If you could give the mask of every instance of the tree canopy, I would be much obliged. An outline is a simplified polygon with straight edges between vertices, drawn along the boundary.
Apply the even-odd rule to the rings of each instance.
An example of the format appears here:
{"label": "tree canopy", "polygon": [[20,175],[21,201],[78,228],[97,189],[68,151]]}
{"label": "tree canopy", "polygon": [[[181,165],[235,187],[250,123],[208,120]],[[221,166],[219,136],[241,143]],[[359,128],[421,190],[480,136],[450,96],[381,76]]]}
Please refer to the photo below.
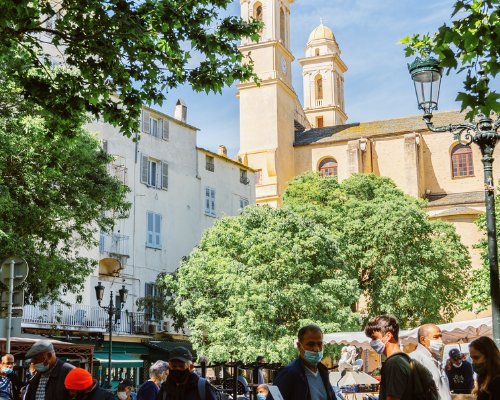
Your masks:
{"label": "tree canopy", "polygon": [[500,71],[500,0],[461,0],[455,2],[451,13],[452,21],[450,25],[444,23],[435,34],[414,34],[404,38],[399,42],[406,45],[406,56],[408,57],[418,52],[422,55],[432,52],[439,58],[440,66],[446,69],[448,75],[453,69],[459,73],[465,70],[467,74],[464,83],[464,91],[459,92],[456,100],[461,102],[463,110],[471,108],[466,117],[471,119],[480,112],[488,116],[491,110],[500,113],[500,94],[492,90],[486,95],[486,82],[478,80],[477,73],[480,61],[484,60],[485,73],[495,77]]}
{"label": "tree canopy", "polygon": [[[70,122],[73,114],[87,112],[121,129],[128,136],[139,131],[140,110],[142,105],[154,103],[161,105],[168,90],[188,82],[195,91],[219,92],[224,85],[230,85],[235,79],[248,80],[254,77],[251,63],[241,63],[242,55],[237,48],[239,38],[248,37],[258,41],[259,22],[246,23],[238,17],[219,18],[220,11],[226,8],[231,0],[203,0],[199,1],[151,0],[137,2],[117,0],[3,0],[0,18],[0,64],[7,78],[20,88],[24,99],[38,106],[41,112]],[[55,62],[79,71],[74,74],[47,74]],[[189,61],[194,53],[199,62]],[[119,97],[119,103],[113,100],[114,93]],[[66,130],[66,134],[71,135],[73,130]]]}
{"label": "tree canopy", "polygon": [[[93,270],[98,262],[81,256],[78,252],[79,247],[96,247],[100,244],[96,239],[99,226],[106,231],[112,227],[114,219],[126,216],[130,205],[125,199],[129,189],[116,179],[108,174],[106,166],[113,159],[101,148],[102,142],[81,127],[87,122],[84,115],[76,113],[71,116],[72,134],[67,136],[68,120],[62,121],[53,115],[43,115],[41,108],[22,101],[23,88],[15,86],[4,71],[0,71],[0,125],[0,261],[13,254],[24,257],[30,267],[30,274],[25,282],[26,300],[31,303],[41,300],[50,301],[59,300],[63,294],[80,290],[84,280]],[[50,73],[63,75],[75,73],[58,67]],[[114,210],[114,216],[103,217],[103,211]]]}
{"label": "tree canopy", "polygon": [[372,174],[355,175],[339,184],[335,176],[323,178],[316,172],[307,172],[289,182],[283,198],[283,209],[273,209],[266,206],[249,206],[238,217],[225,217],[205,232],[201,241],[177,272],[158,276],[156,296],[139,300],[140,306],[153,305],[156,313],[171,316],[177,329],[187,327],[191,332],[191,340],[199,350],[215,360],[236,359],[251,359],[258,355],[266,355],[270,360],[289,361],[294,355],[292,343],[300,327],[310,323],[318,324],[327,332],[359,330],[363,325],[361,317],[355,310],[355,304],[361,302],[362,311],[372,316],[384,312],[395,314],[403,327],[428,322],[436,323],[451,319],[459,309],[457,301],[465,296],[470,266],[469,254],[452,225],[446,222],[429,220],[423,208],[424,202],[406,195],[388,178],[378,178]]}

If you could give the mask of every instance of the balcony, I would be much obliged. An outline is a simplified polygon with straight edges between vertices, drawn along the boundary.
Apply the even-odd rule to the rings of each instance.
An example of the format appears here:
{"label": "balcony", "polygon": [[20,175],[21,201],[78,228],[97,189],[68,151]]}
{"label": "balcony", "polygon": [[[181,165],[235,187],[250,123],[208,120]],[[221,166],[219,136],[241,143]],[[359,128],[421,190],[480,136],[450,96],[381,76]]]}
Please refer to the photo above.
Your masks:
{"label": "balcony", "polygon": [[[79,331],[105,333],[109,331],[108,323],[109,321],[107,312],[103,309],[97,306],[77,304],[67,306],[60,304],[54,304],[45,309],[40,306],[26,305],[23,308],[23,314],[21,322],[22,328],[43,329],[55,329],[69,331]],[[112,320],[112,326],[113,334],[134,335],[148,335],[156,333],[156,329],[162,324],[151,320],[145,313],[131,312],[122,310],[115,315]]]}
{"label": "balcony", "polygon": [[316,108],[322,107],[323,105],[323,100],[316,100]]}
{"label": "balcony", "polygon": [[116,234],[115,233],[109,234],[102,232],[100,234],[100,243],[99,250],[102,252],[106,252],[111,254],[115,254],[121,256],[129,256],[129,236]]}

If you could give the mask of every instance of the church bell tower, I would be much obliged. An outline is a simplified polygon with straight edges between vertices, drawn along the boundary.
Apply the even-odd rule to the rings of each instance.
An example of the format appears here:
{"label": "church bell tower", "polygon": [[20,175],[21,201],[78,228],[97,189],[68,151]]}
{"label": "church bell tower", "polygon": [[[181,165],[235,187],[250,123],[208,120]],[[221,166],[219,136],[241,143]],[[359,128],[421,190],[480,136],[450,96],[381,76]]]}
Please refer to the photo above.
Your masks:
{"label": "church bell tower", "polygon": [[291,83],[291,62],[295,59],[290,51],[290,4],[296,0],[240,0],[242,17],[246,22],[252,17],[264,22],[265,26],[260,33],[260,39],[257,43],[245,38],[242,42],[239,50],[246,56],[250,56],[254,63],[254,71],[261,80],[259,87],[253,82],[243,82],[237,86],[239,90],[238,96],[240,100],[240,149],[239,156],[244,163],[257,171],[256,194],[258,204],[266,203],[275,206],[279,206],[281,196],[286,188],[286,183],[294,177],[294,154],[293,150],[295,109],[300,105]]}

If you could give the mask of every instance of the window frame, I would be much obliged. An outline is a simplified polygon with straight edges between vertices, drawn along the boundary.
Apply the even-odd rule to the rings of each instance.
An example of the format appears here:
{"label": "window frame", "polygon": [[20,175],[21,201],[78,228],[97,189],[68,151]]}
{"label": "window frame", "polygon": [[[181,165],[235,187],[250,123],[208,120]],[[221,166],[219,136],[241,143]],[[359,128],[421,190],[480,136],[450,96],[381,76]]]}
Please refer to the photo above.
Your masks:
{"label": "window frame", "polygon": [[[338,177],[338,163],[335,158],[334,158],[330,156],[324,158],[319,162],[318,166],[318,170],[323,178],[326,176],[334,176]],[[322,165],[333,161],[336,165],[329,167],[323,167]],[[331,174],[325,175],[324,171],[328,170],[329,169],[333,169],[333,173]]]}
{"label": "window frame", "polygon": [[259,169],[255,171],[255,184],[258,185],[262,185],[262,169]]}
{"label": "window frame", "polygon": [[[162,214],[151,211],[147,211],[146,220],[146,247],[157,249],[162,249],[161,227],[162,223]],[[150,215],[152,219],[153,225],[154,226],[150,226]],[[148,240],[151,232],[151,240]],[[156,240],[158,236],[159,240]]]}
{"label": "window frame", "polygon": [[[216,218],[216,191],[213,187],[206,186],[204,189],[204,201],[205,215]],[[207,207],[207,201],[209,202]]]}
{"label": "window frame", "polygon": [[[473,152],[471,147],[467,145],[456,144],[452,149],[450,158],[451,162],[451,173],[453,179],[458,178],[465,178],[474,176],[474,162]],[[465,168],[467,169],[466,174],[461,174],[464,167],[459,165],[464,164],[463,158],[465,157]],[[469,151],[461,152],[462,149],[466,149]]]}
{"label": "window frame", "polygon": [[215,157],[206,154],[206,159],[205,168],[207,171],[214,172],[215,168]]}
{"label": "window frame", "polygon": [[240,183],[245,184],[245,185],[249,184],[248,173],[248,171],[244,169],[240,168]]}

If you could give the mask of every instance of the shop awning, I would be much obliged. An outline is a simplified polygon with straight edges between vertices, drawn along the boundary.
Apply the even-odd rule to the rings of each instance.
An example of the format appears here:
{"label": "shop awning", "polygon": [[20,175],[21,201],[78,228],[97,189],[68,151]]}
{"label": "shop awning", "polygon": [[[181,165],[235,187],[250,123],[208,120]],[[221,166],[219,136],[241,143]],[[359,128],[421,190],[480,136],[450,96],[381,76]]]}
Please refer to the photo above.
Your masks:
{"label": "shop awning", "polygon": [[[124,352],[112,352],[112,368],[139,368],[143,367],[143,360],[136,357],[130,355]],[[94,352],[94,359],[98,360],[103,367],[108,367],[109,361],[109,353],[105,352]]]}

